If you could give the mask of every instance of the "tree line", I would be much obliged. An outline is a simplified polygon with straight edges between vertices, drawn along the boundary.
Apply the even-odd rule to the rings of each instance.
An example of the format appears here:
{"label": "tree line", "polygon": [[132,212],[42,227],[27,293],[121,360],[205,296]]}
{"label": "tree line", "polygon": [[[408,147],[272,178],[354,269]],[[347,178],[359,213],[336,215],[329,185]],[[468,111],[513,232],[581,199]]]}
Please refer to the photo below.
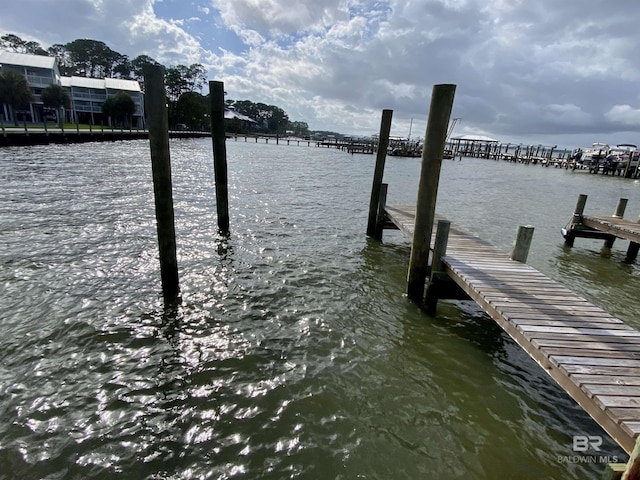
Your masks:
{"label": "tree line", "polygon": [[[144,90],[143,70],[146,64],[161,65],[158,61],[147,55],[139,55],[132,59],[126,55],[113,50],[105,42],[89,39],[77,39],[65,44],[54,44],[47,49],[43,48],[38,42],[24,40],[15,34],[6,34],[0,37],[0,48],[15,52],[57,57],[61,76],[80,76],[96,78],[119,78],[139,81]],[[165,86],[168,108],[169,123],[173,128],[182,124],[191,129],[208,129],[210,124],[210,103],[207,95],[202,95],[202,90],[207,80],[207,73],[203,64],[196,63],[189,65],[163,66],[165,73]],[[237,118],[228,120],[227,128],[230,132],[243,133],[248,130],[277,134],[293,133],[297,135],[310,135],[309,128],[306,122],[291,121],[285,111],[278,106],[244,100],[227,100],[226,104],[228,108],[253,119],[256,123],[244,122]],[[117,99],[103,104],[103,112],[115,118],[122,119],[131,114],[131,105],[121,96]],[[53,86],[42,98],[45,106],[53,109],[68,108],[69,99]],[[11,102],[7,101],[7,90],[15,87],[1,87],[8,82],[0,78],[0,100],[16,108],[32,100],[27,94],[15,95]],[[8,83],[16,83],[15,78]]]}

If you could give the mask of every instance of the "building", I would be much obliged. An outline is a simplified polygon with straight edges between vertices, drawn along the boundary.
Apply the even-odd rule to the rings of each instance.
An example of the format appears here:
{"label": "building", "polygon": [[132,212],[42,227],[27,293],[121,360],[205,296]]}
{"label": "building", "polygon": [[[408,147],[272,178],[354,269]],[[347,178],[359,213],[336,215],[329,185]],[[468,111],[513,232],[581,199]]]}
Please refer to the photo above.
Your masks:
{"label": "building", "polygon": [[[43,122],[45,114],[40,95],[43,89],[52,84],[60,84],[61,78],[56,58],[52,57],[17,53],[4,51],[0,51],[0,70],[10,69],[24,75],[32,91],[33,96],[33,100],[28,109],[18,110],[14,112],[18,121],[36,122],[39,123]],[[11,112],[7,105],[2,104],[1,112],[6,123],[15,121],[11,116]]]}
{"label": "building", "polygon": [[[89,123],[95,125],[110,125],[110,119],[105,117],[102,111],[102,105],[107,98],[123,92],[131,96],[136,106],[136,111],[132,119],[132,127],[144,128],[144,107],[143,94],[138,81],[109,78],[99,79],[73,76],[69,77],[60,76],[56,57],[52,57],[0,51],[0,70],[9,69],[14,70],[24,75],[33,93],[33,100],[28,109],[19,110],[15,112],[18,122],[25,121],[29,123],[41,123],[45,120],[50,121],[56,121],[58,113],[44,108],[40,95],[43,89],[52,84],[61,85],[69,91],[71,102],[71,108],[65,112],[65,121],[73,123]],[[11,112],[7,105],[2,105],[0,111],[5,122],[9,123],[15,121],[11,116]]]}
{"label": "building", "polygon": [[68,114],[67,121],[97,125],[110,125],[110,120],[102,112],[102,105],[108,97],[114,96],[118,93],[125,92],[131,96],[136,106],[136,110],[132,119],[132,127],[144,128],[144,103],[139,81],[110,78],[99,79],[73,76],[71,77],[61,77],[61,85],[69,90],[71,101],[71,108]]}

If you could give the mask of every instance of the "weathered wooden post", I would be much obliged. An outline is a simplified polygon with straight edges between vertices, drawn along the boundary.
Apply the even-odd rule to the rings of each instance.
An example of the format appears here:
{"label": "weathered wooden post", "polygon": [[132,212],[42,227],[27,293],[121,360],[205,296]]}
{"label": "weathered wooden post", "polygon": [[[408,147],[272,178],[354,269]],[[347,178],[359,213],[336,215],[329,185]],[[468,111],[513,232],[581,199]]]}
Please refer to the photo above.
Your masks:
{"label": "weathered wooden post", "polygon": [[385,209],[388,190],[388,184],[385,183],[381,184],[379,201],[377,213],[375,233],[372,237],[381,240],[382,238],[385,220]]}
{"label": "weathered wooden post", "polygon": [[518,226],[516,239],[510,255],[511,259],[522,263],[526,263],[534,231],[534,226]]}
{"label": "weathered wooden post", "polygon": [[149,135],[153,177],[159,251],[163,294],[166,302],[173,303],[178,302],[179,288],[172,189],[167,110],[164,83],[164,67],[157,65],[147,65],[144,70],[147,110],[149,122]]}
{"label": "weathered wooden post", "polygon": [[377,239],[381,239],[381,230],[379,236],[377,236],[376,226],[380,201],[380,195],[386,157],[389,140],[389,136],[393,112],[393,110],[385,109],[382,113],[378,147],[374,172],[373,182],[370,201],[367,231],[367,235]]}
{"label": "weathered wooden post", "polygon": [[442,259],[446,254],[450,229],[450,221],[446,220],[439,220],[437,224],[436,235],[434,246],[430,280],[425,299],[426,312],[430,315],[435,315],[437,307],[437,303],[443,289],[446,284],[443,276],[446,276]]}
{"label": "weathered wooden post", "polygon": [[218,227],[221,234],[225,235],[229,234],[228,180],[227,175],[226,144],[224,114],[224,84],[220,81],[209,81],[209,86],[211,102],[211,129],[214,159],[214,167],[216,198],[216,203],[218,219]]}
{"label": "weathered wooden post", "polygon": [[[628,201],[628,199],[624,198],[620,198],[617,205],[615,210],[612,216],[615,218],[623,218],[624,214]],[[606,249],[611,249],[614,244],[616,239],[615,235],[611,235],[610,237],[605,240],[604,247]]]}
{"label": "weathered wooden post", "polygon": [[619,218],[623,218],[626,208],[628,201],[628,199],[624,198],[620,198],[616,207],[616,209],[613,215],[613,217]]}
{"label": "weathered wooden post", "polygon": [[575,237],[574,228],[578,225],[582,223],[582,217],[586,203],[587,199],[587,194],[580,194],[574,211],[573,216],[567,229],[565,236],[565,245],[571,247],[574,245]]}
{"label": "weathered wooden post", "polygon": [[[631,264],[635,262],[640,251],[640,244],[632,241],[629,245],[624,262],[625,263]],[[640,223],[640,217],[637,222],[638,223]]]}
{"label": "weathered wooden post", "polygon": [[414,232],[409,265],[407,290],[409,298],[415,301],[422,301],[427,273],[430,244],[434,220],[438,186],[445,141],[454,98],[456,86],[451,84],[434,85],[432,92],[424,145],[421,162],[421,171],[419,181]]}

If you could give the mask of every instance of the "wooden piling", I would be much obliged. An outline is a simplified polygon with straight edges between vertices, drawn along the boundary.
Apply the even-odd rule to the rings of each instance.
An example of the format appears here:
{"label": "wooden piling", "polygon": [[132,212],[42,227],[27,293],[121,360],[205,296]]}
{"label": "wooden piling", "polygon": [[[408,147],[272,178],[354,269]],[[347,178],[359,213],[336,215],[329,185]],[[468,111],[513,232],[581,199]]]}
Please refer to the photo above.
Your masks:
{"label": "wooden piling", "polygon": [[379,239],[381,238],[381,231],[380,236],[376,236],[377,228],[376,230],[378,211],[380,200],[380,194],[383,177],[390,132],[393,110],[385,109],[382,113],[379,137],[379,145],[377,153],[370,202],[367,231],[367,235]]}
{"label": "wooden piling", "polygon": [[437,224],[436,235],[434,246],[432,263],[429,284],[427,288],[424,302],[424,306],[427,314],[432,316],[436,314],[438,300],[443,294],[445,289],[452,283],[446,273],[442,259],[446,254],[447,247],[450,229],[450,221],[446,220],[439,220]]}
{"label": "wooden piling", "polygon": [[179,288],[172,189],[167,110],[166,105],[166,97],[164,85],[164,67],[157,65],[148,65],[144,68],[146,108],[149,125],[149,134],[154,191],[162,286],[165,300],[174,304],[178,300]]}
{"label": "wooden piling", "polygon": [[380,240],[382,239],[383,232],[385,220],[385,208],[388,190],[388,184],[385,183],[381,184],[379,200],[377,212],[375,232],[373,238]]}
{"label": "wooden piling", "polygon": [[620,198],[616,207],[616,209],[613,215],[614,217],[619,218],[623,218],[624,214],[628,201],[628,199],[624,198]]}
{"label": "wooden piling", "polygon": [[423,298],[428,267],[429,250],[435,214],[438,184],[447,131],[455,93],[456,86],[451,84],[442,84],[433,86],[424,144],[418,190],[415,225],[408,271],[407,292],[410,299],[421,302]]}
{"label": "wooden piling", "polygon": [[209,81],[210,100],[211,110],[211,129],[213,148],[217,215],[218,217],[218,227],[221,234],[225,235],[229,234],[228,186],[224,113],[224,86],[223,82],[217,81]]}
{"label": "wooden piling", "polygon": [[567,229],[567,233],[565,239],[565,245],[571,247],[574,245],[575,237],[573,230],[575,226],[581,223],[583,214],[587,199],[587,194],[580,194],[574,211],[572,219]]}
{"label": "wooden piling", "polygon": [[534,231],[534,226],[518,226],[516,239],[510,255],[510,258],[521,263],[526,263]]}
{"label": "wooden piling", "polygon": [[[628,203],[628,199],[624,198],[620,198],[617,205],[613,215],[611,215],[615,218],[623,218],[624,212]],[[606,249],[611,249],[614,244],[616,239],[615,235],[611,235],[610,237],[605,240],[604,247]]]}

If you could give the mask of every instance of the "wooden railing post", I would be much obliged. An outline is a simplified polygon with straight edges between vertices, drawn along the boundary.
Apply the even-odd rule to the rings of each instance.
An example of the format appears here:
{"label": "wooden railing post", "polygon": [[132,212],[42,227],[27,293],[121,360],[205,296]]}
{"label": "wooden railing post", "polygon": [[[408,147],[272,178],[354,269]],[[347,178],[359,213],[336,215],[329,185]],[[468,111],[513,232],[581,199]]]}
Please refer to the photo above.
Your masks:
{"label": "wooden railing post", "polygon": [[433,87],[421,163],[421,171],[419,181],[415,223],[408,273],[407,292],[410,299],[421,302],[423,297],[428,268],[429,251],[435,214],[435,209],[440,172],[445,143],[455,92],[456,85],[444,84]]}
{"label": "wooden railing post", "polygon": [[392,110],[385,109],[382,113],[381,123],[379,137],[379,144],[377,153],[370,201],[367,231],[367,235],[376,238],[376,229],[378,212],[380,200],[380,194],[383,177],[391,124],[393,112]]}

